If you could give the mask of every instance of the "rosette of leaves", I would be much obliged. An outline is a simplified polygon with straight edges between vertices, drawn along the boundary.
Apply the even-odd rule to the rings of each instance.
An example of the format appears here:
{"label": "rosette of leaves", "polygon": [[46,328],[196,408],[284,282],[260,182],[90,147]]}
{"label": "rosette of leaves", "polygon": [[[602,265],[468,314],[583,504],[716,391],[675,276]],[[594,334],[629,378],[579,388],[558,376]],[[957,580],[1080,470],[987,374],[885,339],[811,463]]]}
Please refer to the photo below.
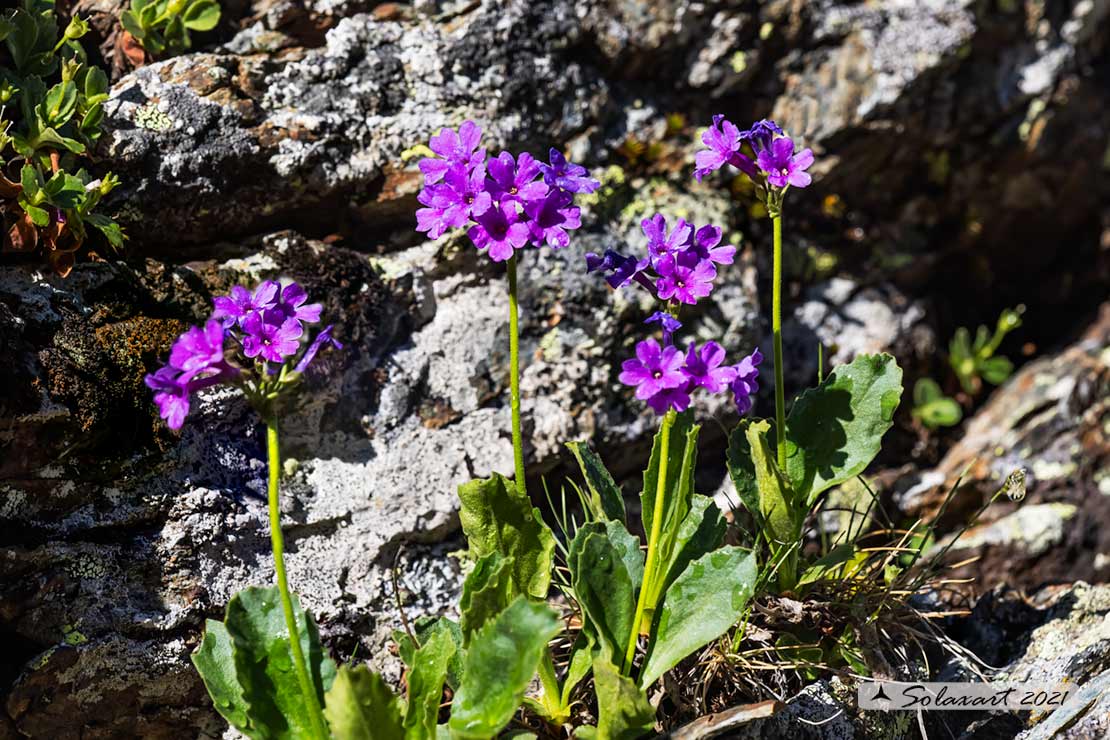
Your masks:
{"label": "rosette of leaves", "polygon": [[60,34],[52,0],[25,0],[21,6],[0,16],[0,37],[6,53],[0,60],[0,171],[0,212],[3,218],[4,251],[41,251],[55,271],[64,276],[72,268],[75,253],[89,240],[89,225],[101,233],[114,249],[123,246],[123,230],[109,217],[96,211],[101,200],[120,182],[111,173],[96,179],[79,164],[100,137],[109,80],[103,71],[89,64],[79,40],[88,30],[88,24],[75,15]]}
{"label": "rosette of leaves", "polygon": [[213,30],[220,20],[221,8],[217,0],[132,0],[130,7],[120,15],[120,24],[137,41],[148,54],[154,57],[183,52],[191,47],[190,31],[203,32]]}
{"label": "rosette of leaves", "polygon": [[964,391],[973,397],[983,389],[983,380],[993,385],[1001,385],[1013,372],[1013,363],[1003,355],[995,355],[1006,335],[1023,325],[1021,317],[1025,310],[1024,304],[1012,309],[1004,309],[1000,315],[993,332],[985,325],[979,325],[973,340],[967,327],[958,328],[949,346],[949,362]]}

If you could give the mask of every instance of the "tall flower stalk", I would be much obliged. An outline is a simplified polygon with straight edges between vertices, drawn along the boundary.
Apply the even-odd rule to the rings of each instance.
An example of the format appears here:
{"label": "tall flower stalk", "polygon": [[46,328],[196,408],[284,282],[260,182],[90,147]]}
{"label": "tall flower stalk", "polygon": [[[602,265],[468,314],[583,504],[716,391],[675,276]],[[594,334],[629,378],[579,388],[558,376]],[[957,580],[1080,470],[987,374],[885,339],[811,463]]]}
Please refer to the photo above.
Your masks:
{"label": "tall flower stalk", "polygon": [[[417,230],[435,239],[453,229],[465,227],[471,242],[494,262],[505,262],[508,285],[510,361],[510,405],[515,487],[522,498],[527,498],[521,414],[519,304],[517,251],[527,248],[550,247],[556,249],[569,246],[569,233],[581,226],[580,211],[574,204],[574,195],[594,192],[601,184],[588,176],[584,167],[568,162],[561,152],[551,148],[547,164],[525,151],[515,156],[507,151],[487,158],[485,149],[480,146],[481,130],[473,121],[466,121],[456,130],[445,128],[429,140],[430,157],[424,158],[419,165],[425,177],[424,187],[418,196]],[[569,707],[563,705],[558,679],[550,652],[546,651],[538,669],[544,691],[543,704],[548,717],[563,722],[569,715]]]}
{"label": "tall flower stalk", "polygon": [[291,660],[307,711],[312,737],[322,740],[330,737],[317,693],[303,651],[284,559],[284,543],[280,519],[280,474],[279,413],[283,402],[294,393],[321,350],[330,347],[343,348],[332,336],[332,325],[325,328],[306,346],[307,325],[320,321],[321,304],[307,304],[307,293],[295,282],[283,287],[275,281],[266,281],[252,291],[236,285],[228,296],[214,298],[215,309],[204,327],[192,327],[172,346],[168,364],[146,378],[146,384],[155,392],[154,400],[169,428],[180,429],[189,411],[192,394],[204,388],[222,384],[239,388],[267,426],[268,516],[275,576],[285,624]]}

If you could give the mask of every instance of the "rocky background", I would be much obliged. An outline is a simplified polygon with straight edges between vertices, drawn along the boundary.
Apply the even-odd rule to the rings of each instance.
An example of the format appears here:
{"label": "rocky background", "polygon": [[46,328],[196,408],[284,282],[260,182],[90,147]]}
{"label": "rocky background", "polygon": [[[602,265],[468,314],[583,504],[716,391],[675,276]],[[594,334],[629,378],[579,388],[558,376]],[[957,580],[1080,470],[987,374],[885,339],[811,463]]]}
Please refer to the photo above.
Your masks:
{"label": "rocky background", "polygon": [[[209,393],[178,436],[161,426],[142,381],[183,328],[206,317],[211,297],[235,283],[284,276],[304,282],[348,344],[298,412],[285,421],[287,556],[292,580],[337,657],[359,656],[394,671],[386,646],[398,619],[392,571],[408,615],[450,611],[459,586],[457,483],[512,466],[507,403],[507,324],[504,275],[459,237],[426,243],[413,229],[419,177],[410,148],[469,117],[482,125],[490,150],[562,147],[606,183],[568,250],[530,252],[522,262],[526,455],[537,492],[542,475],[556,494],[568,469],[563,441],[590,439],[617,475],[632,477],[642,464],[653,421],[615,383],[650,308],[633,293],[614,294],[582,269],[585,252],[640,244],[638,221],[654,211],[727,226],[742,255],[691,325],[699,339],[717,338],[736,356],[767,340],[770,227],[724,176],[698,185],[689,177],[699,129],[718,111],[739,122],[770,115],[817,154],[814,187],[791,195],[787,210],[789,392],[813,381],[818,342],[834,364],[863,351],[891,350],[912,380],[929,374],[952,385],[943,354],[955,327],[992,323],[1003,307],[1026,304],[1025,324],[1002,348],[1021,367],[1003,387],[969,404],[969,421],[955,430],[928,434],[912,420],[908,393],[873,478],[895,520],[936,514],[947,491],[963,476],[939,534],[959,528],[1018,467],[1027,470],[1027,499],[997,502],[961,540],[973,616],[948,623],[949,633],[1010,674],[1110,680],[1110,596],[1101,584],[1110,580],[1110,271],[1110,2],[996,0],[746,1],[518,0],[382,3],[365,0],[224,0],[224,21],[189,54],[132,70],[118,52],[118,0],[79,0],[66,6],[92,18],[104,63],[116,73],[99,165],[124,181],[111,204],[131,236],[126,259],[84,263],[63,281],[28,263],[0,263],[0,526],[0,738],[215,738],[225,732],[188,660],[206,616],[217,616],[233,591],[272,579],[265,519],[263,444],[253,415],[229,392]],[[762,736],[867,737],[850,710],[831,725],[808,725],[837,711],[837,686],[814,685]],[[723,407],[707,411],[702,491],[720,490]],[[1105,737],[1105,698],[1068,730],[1076,737]],[[968,737],[1010,737],[1023,729],[994,723],[968,726]]]}

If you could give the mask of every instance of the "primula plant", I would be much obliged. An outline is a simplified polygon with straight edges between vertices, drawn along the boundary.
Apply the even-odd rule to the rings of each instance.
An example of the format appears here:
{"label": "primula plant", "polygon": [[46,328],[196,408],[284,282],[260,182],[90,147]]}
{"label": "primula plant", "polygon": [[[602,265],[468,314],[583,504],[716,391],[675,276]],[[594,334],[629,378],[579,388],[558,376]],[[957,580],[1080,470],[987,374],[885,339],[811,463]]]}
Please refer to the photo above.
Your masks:
{"label": "primula plant", "polygon": [[24,0],[20,7],[0,14],[0,38],[7,52],[0,60],[0,208],[4,221],[4,251],[40,252],[56,272],[65,276],[73,266],[76,254],[90,239],[89,226],[100,233],[112,249],[122,247],[124,236],[118,224],[97,210],[101,200],[120,183],[111,173],[95,179],[80,165],[100,136],[109,79],[101,69],[89,65],[79,40],[89,31],[87,23],[75,15],[60,34],[52,0]]}
{"label": "primula plant", "polygon": [[[510,404],[515,477],[497,474],[459,486],[460,518],[472,563],[463,585],[458,620],[425,618],[393,634],[406,669],[404,697],[365,667],[338,667],[325,657],[312,619],[300,609],[286,584],[279,517],[277,423],[280,409],[322,347],[339,347],[328,326],[310,341],[307,327],[321,317],[299,286],[270,282],[217,299],[211,320],[185,334],[171,349],[169,365],[147,378],[163,416],[174,429],[182,426],[192,393],[219,383],[239,388],[268,426],[270,473],[270,521],[278,587],[249,589],[233,597],[224,622],[211,621],[195,660],[219,712],[248,737],[482,739],[499,736],[524,712],[532,729],[544,724],[553,734],[605,740],[641,737],[656,727],[656,711],[647,691],[689,657],[748,621],[754,600],[775,593],[798,595],[856,556],[851,542],[808,558],[803,552],[808,522],[826,492],[857,477],[877,453],[901,395],[901,372],[889,355],[859,356],[786,405],[782,360],[782,213],[788,189],[807,187],[812,158],[769,120],[744,131],[717,116],[696,159],[697,179],[728,165],[750,177],[773,222],[773,335],[775,420],[749,419],[765,368],[762,352],[682,340],[684,313],[709,296],[736,254],[718,226],[653,215],[642,221],[644,244],[634,255],[615,250],[586,256],[585,270],[601,274],[613,289],[644,290],[657,305],[618,376],[627,393],[653,412],[660,424],[642,478],[639,522],[630,522],[622,491],[593,449],[581,441],[567,444],[582,470],[581,521],[561,521],[559,535],[544,522],[527,491],[521,430],[517,263],[528,249],[566,247],[582,220],[575,199],[600,185],[553,148],[544,163],[528,153],[487,155],[478,126],[469,121],[433,136],[420,169],[425,177],[416,227],[433,239],[461,228],[478,251],[506,268],[510,338]],[[694,415],[720,393],[730,397],[741,422],[731,434],[726,464],[752,527],[747,548],[724,543],[728,524],[713,500],[695,491],[699,429]],[[554,587],[566,598],[562,614],[547,602]],[[730,641],[743,641],[742,625]],[[528,691],[538,675],[540,691]]]}
{"label": "primula plant", "polygon": [[132,0],[129,9],[120,14],[120,23],[127,33],[151,56],[155,58],[186,51],[192,46],[191,32],[205,32],[214,29],[220,20],[221,10],[218,0]]}

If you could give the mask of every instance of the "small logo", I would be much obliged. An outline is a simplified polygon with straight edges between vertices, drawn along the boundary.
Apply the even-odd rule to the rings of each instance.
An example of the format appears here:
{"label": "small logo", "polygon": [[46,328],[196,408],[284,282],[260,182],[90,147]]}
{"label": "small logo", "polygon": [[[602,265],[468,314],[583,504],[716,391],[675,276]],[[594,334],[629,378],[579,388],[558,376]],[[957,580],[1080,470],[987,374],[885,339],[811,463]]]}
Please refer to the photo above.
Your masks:
{"label": "small logo", "polygon": [[1034,682],[1015,683],[1009,682],[899,682],[872,681],[859,684],[856,692],[860,709],[888,711],[907,710],[914,711],[929,710],[952,711],[965,710],[969,711],[1000,710],[1050,712],[1063,705],[1078,687],[1069,683],[1053,684]]}

